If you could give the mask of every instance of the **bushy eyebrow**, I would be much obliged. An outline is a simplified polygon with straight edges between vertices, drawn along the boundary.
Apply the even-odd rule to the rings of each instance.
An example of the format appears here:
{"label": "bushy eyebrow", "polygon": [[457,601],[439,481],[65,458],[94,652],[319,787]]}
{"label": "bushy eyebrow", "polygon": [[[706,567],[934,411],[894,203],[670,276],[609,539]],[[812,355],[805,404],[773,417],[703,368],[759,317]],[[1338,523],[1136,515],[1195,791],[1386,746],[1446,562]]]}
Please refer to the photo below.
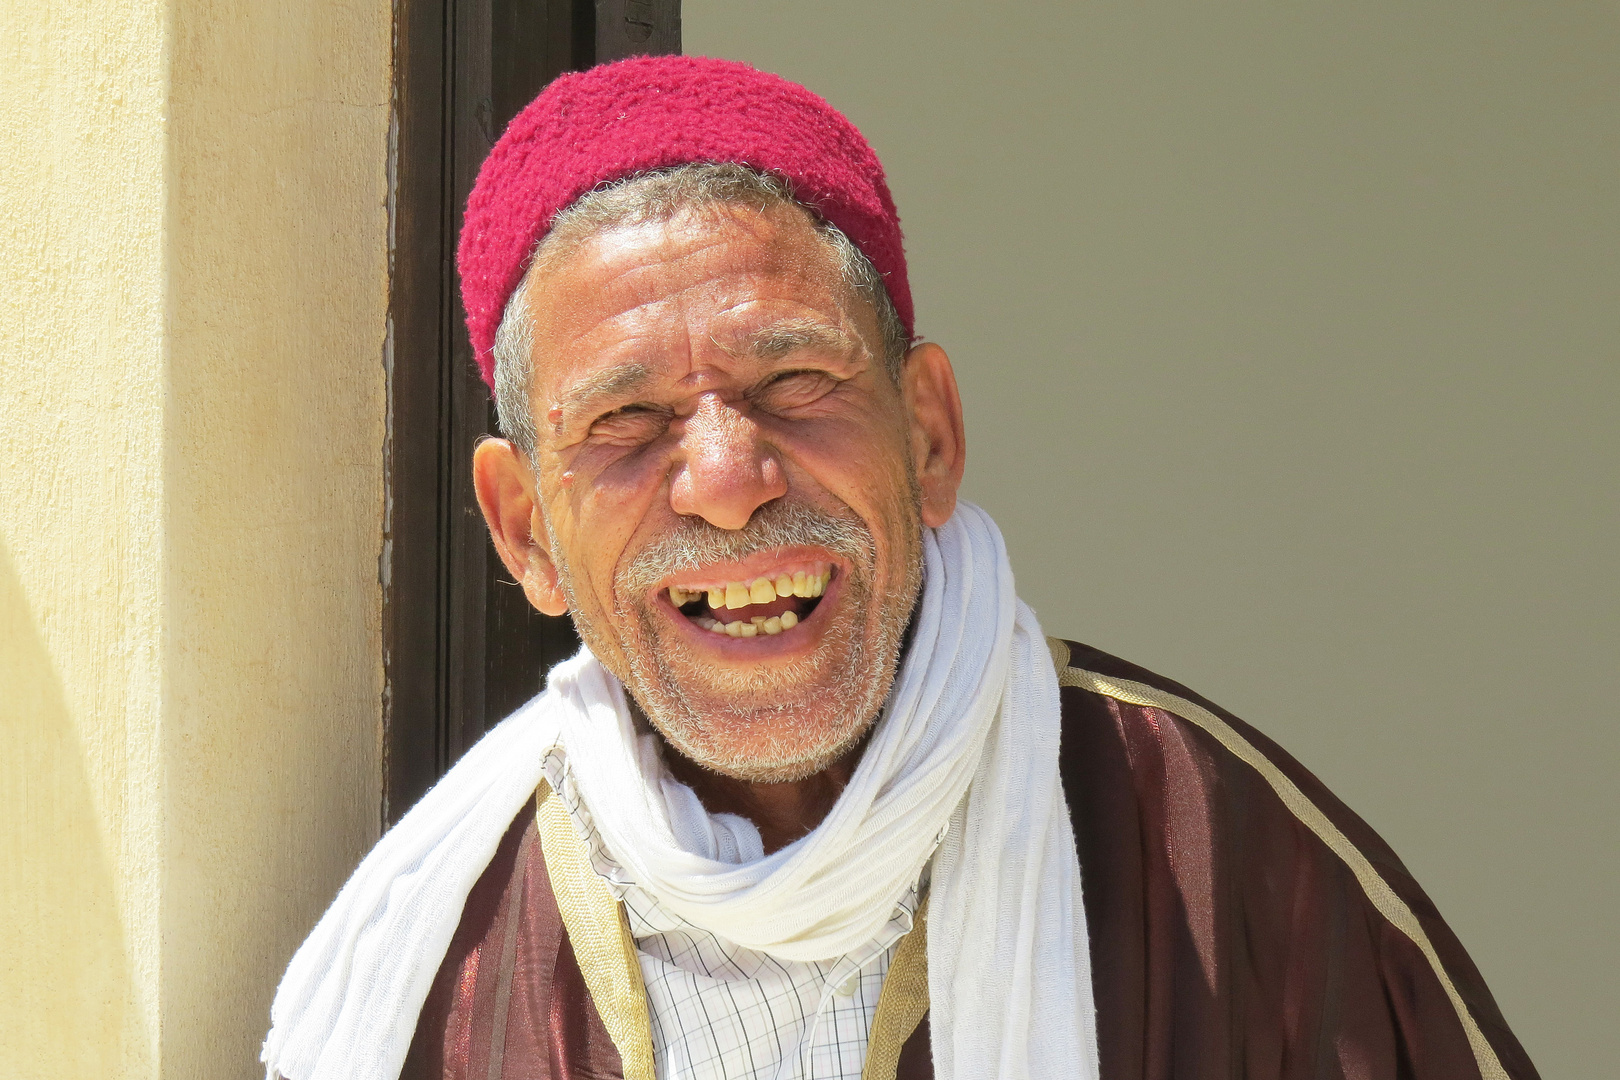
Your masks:
{"label": "bushy eyebrow", "polygon": [[756,358],[763,360],[779,360],[791,353],[803,349],[816,349],[833,352],[852,352],[856,344],[848,334],[833,325],[812,318],[784,320],[760,328],[747,337],[746,352]]}

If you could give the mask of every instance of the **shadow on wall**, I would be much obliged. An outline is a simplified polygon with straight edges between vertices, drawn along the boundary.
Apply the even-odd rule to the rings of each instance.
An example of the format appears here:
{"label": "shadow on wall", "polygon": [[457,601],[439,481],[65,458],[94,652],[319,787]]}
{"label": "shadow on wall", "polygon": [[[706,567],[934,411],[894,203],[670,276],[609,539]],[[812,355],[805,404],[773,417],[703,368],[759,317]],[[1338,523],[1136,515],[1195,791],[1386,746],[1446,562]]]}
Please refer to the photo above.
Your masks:
{"label": "shadow on wall", "polygon": [[62,1078],[145,1074],[152,1057],[141,1022],[117,901],[113,867],[102,842],[85,763],[57,674],[4,544],[0,542],[0,728],[5,744],[0,782],[0,956],[0,1059],[8,1076]]}

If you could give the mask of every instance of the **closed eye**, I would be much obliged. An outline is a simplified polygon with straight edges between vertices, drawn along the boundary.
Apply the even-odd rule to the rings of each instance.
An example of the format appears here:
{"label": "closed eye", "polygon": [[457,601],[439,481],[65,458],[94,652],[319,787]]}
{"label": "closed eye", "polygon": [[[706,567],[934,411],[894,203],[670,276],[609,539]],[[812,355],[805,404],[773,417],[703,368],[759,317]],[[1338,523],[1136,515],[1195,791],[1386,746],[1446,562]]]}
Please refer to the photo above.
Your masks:
{"label": "closed eye", "polygon": [[775,374],[756,387],[749,396],[757,406],[771,412],[778,412],[812,404],[834,389],[842,381],[822,370],[797,370]]}
{"label": "closed eye", "polygon": [[635,403],[614,410],[600,417],[592,423],[589,435],[590,441],[625,445],[645,443],[657,438],[667,429],[674,413],[667,407],[646,403]]}

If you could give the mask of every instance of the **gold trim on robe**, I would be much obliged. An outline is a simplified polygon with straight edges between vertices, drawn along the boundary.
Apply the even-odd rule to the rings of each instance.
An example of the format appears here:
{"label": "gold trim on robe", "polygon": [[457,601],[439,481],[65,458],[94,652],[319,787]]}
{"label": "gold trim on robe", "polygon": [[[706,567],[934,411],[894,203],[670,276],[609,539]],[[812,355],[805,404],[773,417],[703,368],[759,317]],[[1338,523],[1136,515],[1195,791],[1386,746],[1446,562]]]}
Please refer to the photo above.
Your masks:
{"label": "gold trim on robe", "polygon": [[868,1039],[867,1053],[861,1080],[895,1080],[901,1051],[929,1009],[926,925],[928,898],[924,896],[914,916],[912,929],[901,940],[883,982]]}
{"label": "gold trim on robe", "polygon": [[544,860],[562,921],[596,1010],[621,1057],[625,1080],[655,1080],[650,1014],[635,943],[621,905],[591,865],[589,854],[560,799],[553,796],[549,783],[543,780],[537,792],[537,824]]}
{"label": "gold trim on robe", "polygon": [[1473,1053],[1483,1080],[1511,1080],[1508,1073],[1472,1015],[1414,912],[1391,888],[1368,859],[1272,761],[1220,717],[1191,701],[1140,682],[1095,673],[1069,665],[1070,649],[1061,639],[1048,637],[1047,642],[1058,669],[1059,687],[1074,687],[1134,705],[1164,710],[1202,729],[1235,756],[1255,769],[1274,791],[1287,809],[1346,864],[1375,908],[1387,921],[1411,939],[1427,960],[1455,1010]]}

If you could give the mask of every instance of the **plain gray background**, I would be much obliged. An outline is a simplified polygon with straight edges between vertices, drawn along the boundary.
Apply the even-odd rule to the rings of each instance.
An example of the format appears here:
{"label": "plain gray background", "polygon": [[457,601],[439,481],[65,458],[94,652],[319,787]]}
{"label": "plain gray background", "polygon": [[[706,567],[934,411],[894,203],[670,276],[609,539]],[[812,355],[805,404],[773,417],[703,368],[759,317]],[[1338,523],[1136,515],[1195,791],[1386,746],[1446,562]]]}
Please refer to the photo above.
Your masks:
{"label": "plain gray background", "polygon": [[1051,632],[1087,641],[1194,686],[1277,738],[1375,826],[1413,869],[1481,967],[1507,1017],[1546,1079],[1613,1076],[1620,1056],[1620,780],[1620,664],[1616,415],[1620,394],[1620,12],[1613,3],[1367,2],[1353,5],[919,2],[915,0],[685,0],[685,51],[745,60],[804,83],[850,115],[884,159],[906,230],[920,332],[951,352],[967,403],[971,455],[965,494],[991,511],[1006,533],[1023,594]]}

